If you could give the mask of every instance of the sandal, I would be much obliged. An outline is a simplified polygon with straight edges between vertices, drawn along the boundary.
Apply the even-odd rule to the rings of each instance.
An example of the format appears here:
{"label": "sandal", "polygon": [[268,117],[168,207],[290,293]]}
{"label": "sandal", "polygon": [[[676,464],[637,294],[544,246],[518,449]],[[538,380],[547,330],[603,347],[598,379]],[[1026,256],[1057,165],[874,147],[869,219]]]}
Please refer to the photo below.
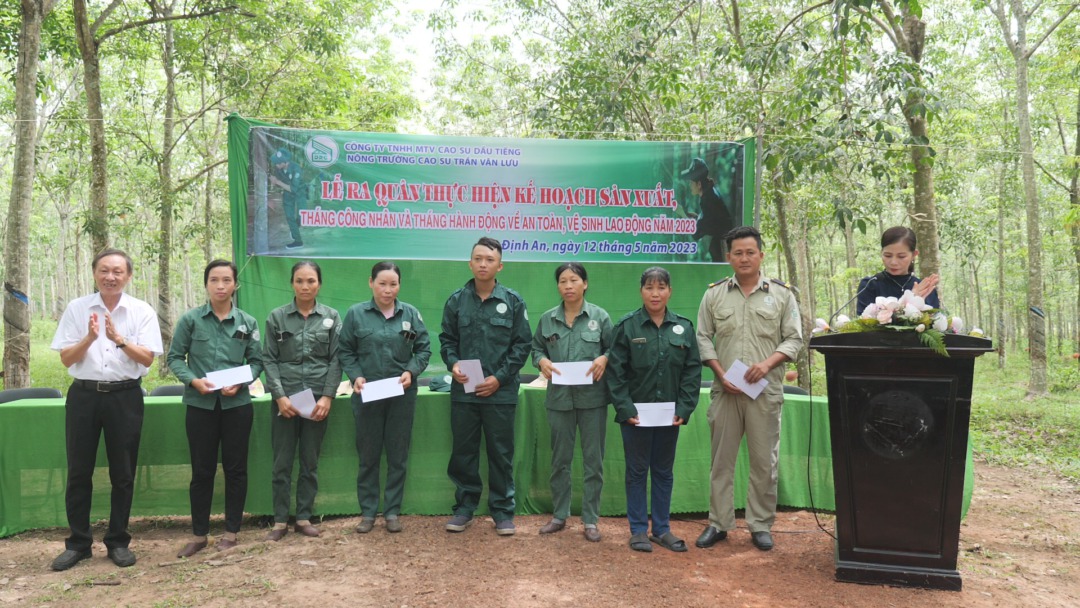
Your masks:
{"label": "sandal", "polygon": [[684,541],[673,534],[670,531],[659,537],[655,536],[649,537],[651,541],[673,552],[687,552],[687,547]]}
{"label": "sandal", "polygon": [[630,548],[635,551],[644,552],[652,552],[652,547],[647,536],[644,532],[631,536],[629,543]]}

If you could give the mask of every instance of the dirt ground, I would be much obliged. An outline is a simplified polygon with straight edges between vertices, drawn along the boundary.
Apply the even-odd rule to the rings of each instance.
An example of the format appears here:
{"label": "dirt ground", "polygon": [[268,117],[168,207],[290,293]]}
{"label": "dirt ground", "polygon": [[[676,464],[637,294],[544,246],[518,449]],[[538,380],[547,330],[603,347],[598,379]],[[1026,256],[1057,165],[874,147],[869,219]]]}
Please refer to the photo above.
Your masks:
{"label": "dirt ground", "polygon": [[[962,592],[932,591],[839,583],[833,580],[833,540],[817,529],[812,512],[781,511],[774,532],[777,547],[767,554],[754,549],[744,528],[710,550],[698,550],[691,544],[706,524],[704,517],[673,520],[673,531],[687,540],[691,551],[679,555],[659,548],[649,555],[629,551],[626,520],[612,517],[601,521],[602,543],[585,542],[579,520],[572,519],[566,530],[549,537],[536,534],[545,516],[518,517],[518,535],[499,538],[486,517],[459,535],[443,531],[443,517],[404,516],[405,532],[391,536],[380,525],[366,536],[353,532],[358,518],[336,518],[322,523],[323,537],[311,540],[290,532],[279,544],[262,541],[265,531],[246,524],[239,547],[227,552],[205,551],[190,562],[179,562],[173,557],[187,536],[187,519],[140,519],[132,524],[138,564],[122,571],[108,562],[103,545],[95,543],[94,557],[61,574],[49,571],[48,564],[63,548],[64,529],[39,530],[0,540],[0,605],[69,606],[389,606],[397,608],[430,606],[745,607],[1080,607],[1080,488],[1038,470],[1000,468],[976,462],[975,496],[961,533]],[[832,529],[832,517],[820,516],[827,529]]]}

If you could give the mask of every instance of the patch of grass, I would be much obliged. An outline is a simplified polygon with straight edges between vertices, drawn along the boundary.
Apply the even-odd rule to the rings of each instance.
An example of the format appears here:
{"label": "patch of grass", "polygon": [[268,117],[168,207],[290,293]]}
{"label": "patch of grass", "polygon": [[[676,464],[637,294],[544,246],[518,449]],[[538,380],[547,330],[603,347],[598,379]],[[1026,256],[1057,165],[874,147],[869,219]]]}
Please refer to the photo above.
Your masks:
{"label": "patch of grass", "polygon": [[[1053,392],[1047,395],[1033,398],[1026,398],[1029,369],[1028,360],[1013,356],[1004,370],[998,370],[996,356],[989,354],[977,359],[972,403],[971,427],[976,454],[992,463],[1008,466],[1036,465],[1046,467],[1071,480],[1080,481],[1080,402],[1075,391]],[[1062,375],[1071,363],[1051,360],[1049,376]]]}

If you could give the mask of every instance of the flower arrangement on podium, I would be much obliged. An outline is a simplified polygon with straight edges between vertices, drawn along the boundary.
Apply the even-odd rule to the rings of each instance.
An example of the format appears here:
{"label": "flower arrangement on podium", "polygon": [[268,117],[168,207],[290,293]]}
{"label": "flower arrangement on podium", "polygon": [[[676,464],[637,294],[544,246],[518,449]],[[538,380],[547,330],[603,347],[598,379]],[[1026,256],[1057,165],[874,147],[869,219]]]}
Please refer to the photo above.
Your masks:
{"label": "flower arrangement on podium", "polygon": [[974,327],[969,331],[965,331],[964,321],[959,317],[950,316],[945,312],[927,305],[922,297],[914,294],[911,290],[907,290],[901,297],[877,297],[875,301],[866,307],[858,318],[850,319],[844,315],[837,316],[834,328],[822,319],[817,319],[812,333],[835,331],[841,333],[854,333],[874,331],[889,331],[916,332],[923,345],[944,356],[948,356],[944,340],[945,333],[963,334],[979,337],[985,336],[980,328]]}

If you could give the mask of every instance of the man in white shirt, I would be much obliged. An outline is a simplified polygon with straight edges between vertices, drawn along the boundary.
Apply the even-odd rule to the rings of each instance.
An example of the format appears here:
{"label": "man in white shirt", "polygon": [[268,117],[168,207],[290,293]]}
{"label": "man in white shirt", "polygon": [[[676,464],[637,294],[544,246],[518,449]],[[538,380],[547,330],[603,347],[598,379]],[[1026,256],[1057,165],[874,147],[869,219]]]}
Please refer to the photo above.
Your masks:
{"label": "man in white shirt", "polygon": [[66,494],[66,508],[71,535],[65,540],[66,550],[51,563],[52,570],[65,570],[92,556],[90,516],[94,468],[100,437],[104,431],[112,490],[109,528],[103,539],[110,559],[120,568],[134,565],[136,558],[129,548],[131,537],[127,530],[131,507],[144,408],[141,380],[156,356],[162,355],[163,347],[156,312],[146,303],[125,294],[123,290],[132,277],[132,260],[125,252],[107,248],[94,258],[92,265],[97,292],[74,300],[68,304],[51,345],[74,378],[66,397],[66,444],[68,471]]}

